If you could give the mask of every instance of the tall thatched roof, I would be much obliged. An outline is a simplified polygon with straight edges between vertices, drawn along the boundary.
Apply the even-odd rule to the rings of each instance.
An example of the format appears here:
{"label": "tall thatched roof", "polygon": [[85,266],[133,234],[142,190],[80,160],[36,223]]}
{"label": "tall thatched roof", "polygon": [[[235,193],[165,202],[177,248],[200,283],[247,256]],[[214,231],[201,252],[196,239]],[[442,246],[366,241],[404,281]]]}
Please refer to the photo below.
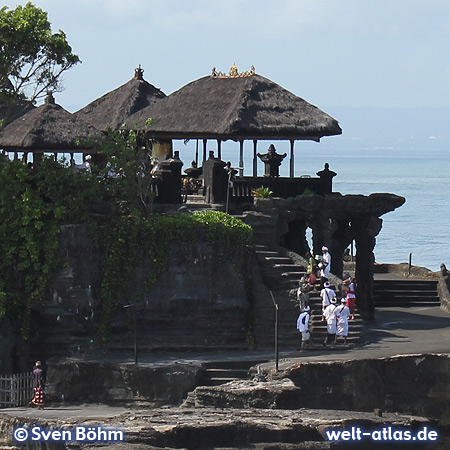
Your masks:
{"label": "tall thatched roof", "polygon": [[106,130],[109,128],[116,130],[120,129],[124,123],[130,124],[129,117],[138,111],[152,104],[156,101],[166,97],[163,92],[143,79],[143,70],[138,68],[133,78],[125,84],[97,99],[75,113],[77,117],[91,124],[100,130]]}
{"label": "tall thatched roof", "polygon": [[54,103],[53,97],[50,95],[47,99],[46,103],[30,111],[9,124],[4,129],[0,135],[0,148],[11,151],[53,152],[60,151],[81,151],[87,147],[78,143],[78,139],[100,138],[104,135],[91,125],[84,122]]}
{"label": "tall thatched roof", "polygon": [[131,123],[136,122],[142,129],[148,117],[155,120],[149,131],[150,136],[162,138],[211,138],[224,140],[229,139],[237,140],[246,139],[307,139],[318,140],[322,137],[343,133],[337,121],[330,116],[301,98],[288,91],[270,80],[252,72],[242,76],[218,76],[214,71],[212,76],[207,76],[192,82],[165,98],[133,115],[130,119]]}

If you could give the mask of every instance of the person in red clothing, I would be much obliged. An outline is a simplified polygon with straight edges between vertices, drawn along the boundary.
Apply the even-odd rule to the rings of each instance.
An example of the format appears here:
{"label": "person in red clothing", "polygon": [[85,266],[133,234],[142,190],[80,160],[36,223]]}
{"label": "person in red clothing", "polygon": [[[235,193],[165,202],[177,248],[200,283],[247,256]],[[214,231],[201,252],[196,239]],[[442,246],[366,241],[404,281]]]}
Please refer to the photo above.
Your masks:
{"label": "person in red clothing", "polygon": [[34,396],[32,400],[30,401],[30,405],[34,405],[38,406],[38,409],[42,409],[44,405],[44,387],[43,372],[41,367],[41,363],[42,362],[38,361],[35,363],[35,367],[32,373],[33,380]]}
{"label": "person in red clothing", "polygon": [[343,287],[346,291],[346,306],[348,306],[350,311],[351,317],[350,315],[350,320],[354,320],[354,319],[356,304],[355,286],[356,282],[355,278],[349,276],[348,279],[343,282]]}

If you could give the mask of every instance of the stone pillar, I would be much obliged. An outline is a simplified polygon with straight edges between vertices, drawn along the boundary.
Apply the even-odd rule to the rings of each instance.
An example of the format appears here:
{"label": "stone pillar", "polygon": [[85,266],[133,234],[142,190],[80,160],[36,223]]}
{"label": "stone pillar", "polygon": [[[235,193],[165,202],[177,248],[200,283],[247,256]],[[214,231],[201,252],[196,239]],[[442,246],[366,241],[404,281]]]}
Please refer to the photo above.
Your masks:
{"label": "stone pillar", "polygon": [[183,163],[179,158],[179,151],[174,151],[174,157],[164,161],[159,164],[160,167],[157,173],[161,176],[162,181],[159,187],[159,192],[160,202],[173,204],[182,203],[181,189],[182,185],[181,178],[181,170]]}
{"label": "stone pillar", "polygon": [[331,241],[329,245],[329,249],[332,256],[332,273],[342,279],[343,278],[344,254],[349,245],[353,240],[353,236],[351,232],[350,225],[348,221],[340,221],[336,220],[338,221],[334,221],[335,226],[332,235]]}
{"label": "stone pillar", "polygon": [[374,272],[374,265],[375,259],[373,251],[375,247],[375,238],[381,230],[382,224],[382,218],[372,217],[353,220],[351,224],[352,231],[356,242],[356,299],[359,312],[364,319],[372,320],[374,317],[373,284]]}
{"label": "stone pillar", "polygon": [[210,151],[208,160],[203,164],[203,173],[204,183],[206,190],[206,203],[225,203],[226,201],[228,184],[228,176],[225,168],[225,162],[219,159],[214,157],[214,152]]}

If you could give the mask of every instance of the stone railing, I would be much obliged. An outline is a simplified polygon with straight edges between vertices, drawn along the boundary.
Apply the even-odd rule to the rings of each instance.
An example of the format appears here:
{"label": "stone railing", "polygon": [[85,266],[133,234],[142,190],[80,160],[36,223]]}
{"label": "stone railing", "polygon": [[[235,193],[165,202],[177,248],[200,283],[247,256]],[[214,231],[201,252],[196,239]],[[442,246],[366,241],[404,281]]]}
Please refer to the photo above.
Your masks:
{"label": "stone railing", "polygon": [[251,201],[253,197],[253,191],[258,188],[262,187],[270,189],[273,193],[273,197],[285,198],[294,197],[307,193],[321,194],[322,195],[327,194],[323,181],[319,178],[286,178],[278,177],[274,178],[266,177],[260,177],[256,178],[250,177],[240,177],[232,180],[232,184],[231,197],[233,202],[242,202]]}

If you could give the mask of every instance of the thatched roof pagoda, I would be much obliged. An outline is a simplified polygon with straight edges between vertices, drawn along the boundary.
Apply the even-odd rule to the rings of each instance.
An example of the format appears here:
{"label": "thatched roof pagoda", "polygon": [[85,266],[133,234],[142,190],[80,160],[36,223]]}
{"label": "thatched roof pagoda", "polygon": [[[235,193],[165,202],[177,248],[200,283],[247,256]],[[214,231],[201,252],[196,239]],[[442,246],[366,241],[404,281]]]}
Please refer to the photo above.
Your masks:
{"label": "thatched roof pagoda", "polygon": [[[208,139],[216,139],[218,143],[218,157],[221,158],[221,142],[230,139],[240,142],[240,153],[239,166],[243,168],[243,140],[253,140],[254,145],[253,158],[253,173],[256,177],[257,140],[289,140],[291,145],[290,158],[290,176],[294,177],[294,144],[296,140],[313,140],[318,142],[322,137],[341,134],[342,130],[336,120],[318,108],[266,78],[255,73],[254,66],[247,72],[239,73],[234,64],[227,75],[213,69],[212,74],[192,82],[165,98],[139,111],[129,118],[130,123],[136,123],[140,129],[145,129],[146,119],[153,118],[153,124],[147,131],[147,136],[156,140],[175,139],[203,139],[203,160],[206,159],[206,143]],[[240,169],[241,176],[244,171]]]}
{"label": "thatched roof pagoda", "polygon": [[44,104],[28,112],[6,126],[0,135],[0,147],[6,151],[42,153],[47,152],[81,152],[87,147],[79,145],[79,140],[91,138],[100,138],[104,135],[91,125],[84,122],[55,103],[53,96],[49,94]]}
{"label": "thatched roof pagoda", "polygon": [[340,134],[342,131],[336,120],[316,107],[273,82],[251,71],[246,73],[226,76],[213,70],[213,74],[199,79],[188,84],[159,102],[137,112],[129,119],[143,128],[146,120],[151,117],[155,120],[148,133],[155,137],[182,139],[192,138],[225,140],[230,139],[238,141],[244,139],[294,140],[305,139],[318,141],[321,137]]}
{"label": "thatched roof pagoda", "polygon": [[125,84],[95,100],[75,113],[76,116],[96,127],[97,129],[105,131],[109,128],[116,130],[120,129],[125,123],[131,126],[132,122],[129,121],[130,116],[138,111],[151,105],[158,100],[165,98],[166,96],[163,92],[143,79],[143,69],[139,68],[135,72],[135,76]]}

